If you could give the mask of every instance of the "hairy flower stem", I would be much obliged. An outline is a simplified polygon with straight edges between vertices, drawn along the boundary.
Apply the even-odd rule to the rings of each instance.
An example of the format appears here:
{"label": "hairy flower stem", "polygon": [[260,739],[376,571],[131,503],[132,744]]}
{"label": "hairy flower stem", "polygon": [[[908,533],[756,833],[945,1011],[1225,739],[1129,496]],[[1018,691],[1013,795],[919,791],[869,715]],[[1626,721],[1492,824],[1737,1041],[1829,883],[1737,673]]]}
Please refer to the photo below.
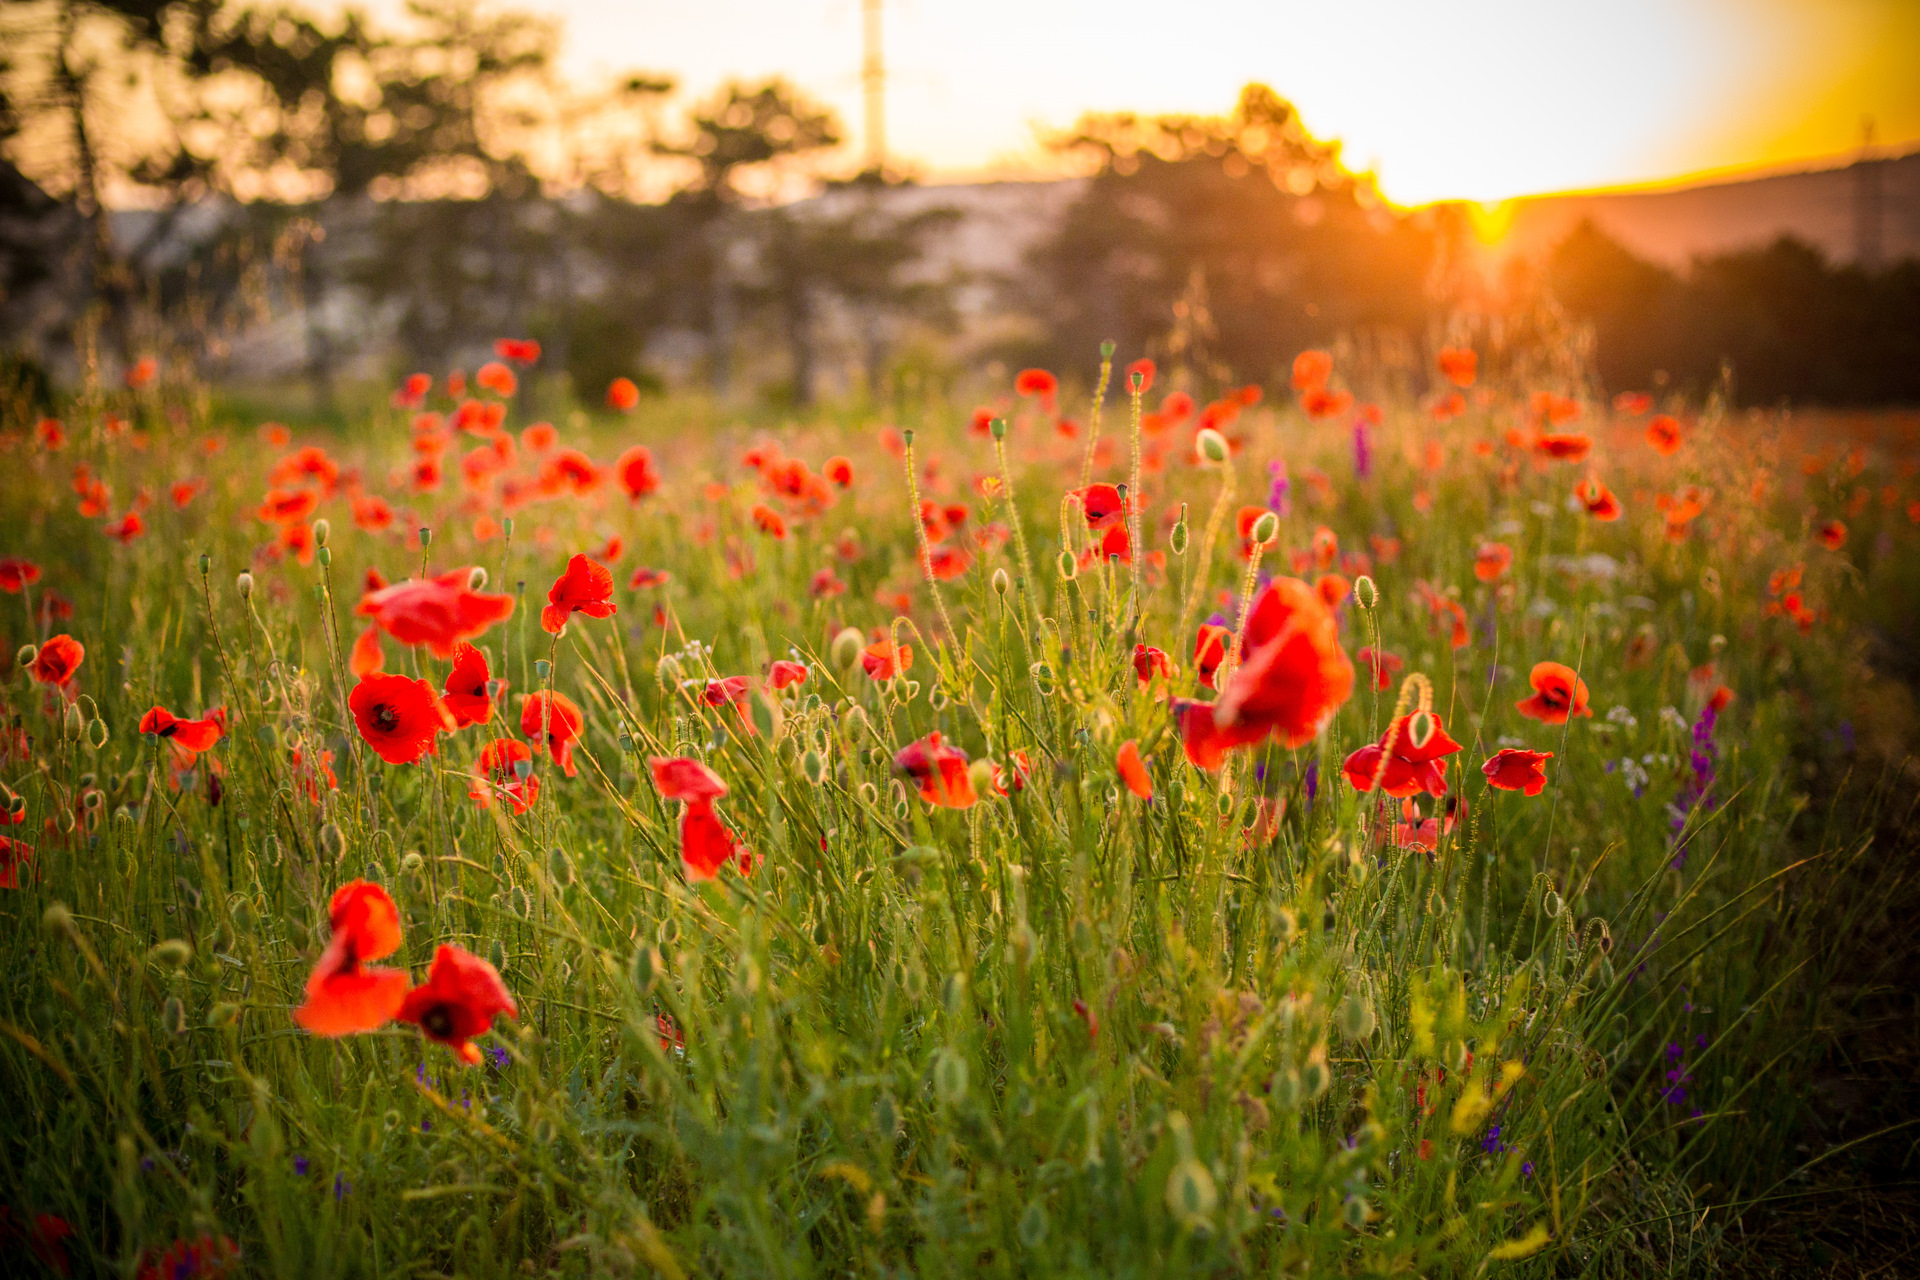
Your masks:
{"label": "hairy flower stem", "polygon": [[1130,381],[1131,421],[1130,425],[1131,459],[1127,497],[1127,515],[1131,545],[1132,601],[1128,626],[1129,636],[1136,632],[1144,610],[1142,579],[1144,554],[1141,487],[1142,455],[1142,417],[1143,379],[1136,374]]}
{"label": "hairy flower stem", "polygon": [[1235,475],[1230,461],[1221,464],[1222,472],[1221,486],[1211,510],[1202,543],[1200,562],[1187,598],[1183,605],[1178,626],[1175,632],[1176,637],[1187,636],[1193,624],[1193,618],[1206,587],[1219,531],[1234,491]]}
{"label": "hairy flower stem", "polygon": [[1267,545],[1263,542],[1255,545],[1250,556],[1241,594],[1235,630],[1229,652],[1216,682],[1218,688],[1224,689],[1228,680],[1241,663],[1246,630],[1259,570]]}
{"label": "hairy flower stem", "polygon": [[1090,409],[1089,440],[1084,454],[1080,482],[1082,488],[1090,484],[1095,452],[1100,436],[1104,399],[1110,380],[1112,362],[1110,353],[1103,353],[1099,376]]}
{"label": "hairy flower stem", "polygon": [[996,422],[998,429],[994,437],[994,445],[1000,468],[1005,503],[1022,574],[1030,589],[1037,590],[1038,586],[1015,497],[1010,468],[1004,445],[1004,419]]}
{"label": "hairy flower stem", "polygon": [[946,643],[958,649],[959,637],[948,612],[932,566],[931,547],[921,513],[921,500],[918,488],[913,446],[913,431],[904,432],[906,477],[910,501],[910,514],[919,550],[920,564],[946,635]]}

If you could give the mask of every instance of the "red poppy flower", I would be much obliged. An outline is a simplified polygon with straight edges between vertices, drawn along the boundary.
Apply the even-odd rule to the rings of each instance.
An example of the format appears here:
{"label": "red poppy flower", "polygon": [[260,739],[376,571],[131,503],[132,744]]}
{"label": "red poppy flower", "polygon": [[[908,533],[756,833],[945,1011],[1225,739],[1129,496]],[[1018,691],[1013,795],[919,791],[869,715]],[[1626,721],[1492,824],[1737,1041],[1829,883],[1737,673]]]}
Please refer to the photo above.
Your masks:
{"label": "red poppy flower", "polygon": [[1291,373],[1291,386],[1297,392],[1305,393],[1322,388],[1332,376],[1333,360],[1329,353],[1321,350],[1309,350],[1298,353],[1293,363]]}
{"label": "red poppy flower", "polygon": [[1168,655],[1158,648],[1137,643],[1133,652],[1133,662],[1139,681],[1143,685],[1150,684],[1155,674],[1170,682],[1174,674],[1174,667]]}
{"label": "red poppy flower", "polygon": [[1126,503],[1115,484],[1098,483],[1068,491],[1079,499],[1088,529],[1103,530],[1125,521],[1128,512]]}
{"label": "red poppy flower", "polygon": [[294,1011],[295,1020],[309,1032],[330,1037],[375,1030],[396,1014],[407,994],[408,976],[403,970],[367,967],[366,962],[391,956],[401,945],[401,930],[398,909],[384,887],[357,879],[337,889],[330,902],[331,939],[306,983],[306,1002]]}
{"label": "red poppy flower", "polygon": [[830,598],[846,593],[847,585],[829,568],[821,568],[814,573],[809,582],[809,594],[816,599]]}
{"label": "red poppy flower", "polygon": [[665,586],[671,579],[671,572],[642,566],[636,569],[629,580],[629,588],[637,590],[650,587]]}
{"label": "red poppy flower", "polygon": [[1574,495],[1594,518],[1603,522],[1613,522],[1621,517],[1623,509],[1615,495],[1595,477],[1590,477],[1575,486]]}
{"label": "red poppy flower", "polygon": [[649,766],[656,787],[665,800],[693,803],[708,803],[728,795],[728,789],[723,780],[702,762],[688,757],[649,757]]}
{"label": "red poppy flower", "polygon": [[391,506],[385,499],[375,495],[356,496],[352,501],[352,517],[356,526],[365,532],[380,532],[391,526],[395,517]]}
{"label": "red poppy flower", "polygon": [[1622,392],[1614,397],[1613,406],[1616,411],[1629,416],[1637,416],[1646,412],[1652,407],[1653,399],[1648,393],[1636,392]]}
{"label": "red poppy flower", "polygon": [[652,454],[645,446],[634,446],[621,454],[615,463],[615,471],[623,488],[631,501],[637,501],[656,492],[660,483],[660,477],[655,469]]}
{"label": "red poppy flower", "polygon": [[910,645],[895,646],[891,641],[882,639],[867,646],[862,652],[860,661],[863,671],[872,679],[878,681],[889,680],[911,668],[913,663],[913,651]]}
{"label": "red poppy flower", "polygon": [[28,586],[38,581],[41,576],[41,569],[34,563],[18,557],[0,558],[0,589],[12,594],[19,594]]}
{"label": "red poppy flower", "polygon": [[195,1240],[177,1240],[159,1255],[143,1254],[136,1280],[221,1280],[239,1270],[240,1250],[230,1238],[204,1235]]}
{"label": "red poppy flower", "polygon": [[455,729],[486,723],[492,716],[493,700],[488,691],[490,673],[485,653],[470,644],[463,642],[456,646],[454,664],[443,686],[443,704],[452,718]]}
{"label": "red poppy flower", "polygon": [[63,424],[59,419],[43,418],[36,425],[36,437],[44,447],[50,451],[58,451],[63,447],[67,437]]}
{"label": "red poppy flower", "polygon": [[787,660],[777,660],[771,664],[769,671],[769,682],[775,690],[782,690],[788,687],[805,683],[809,674],[809,669],[804,663]]}
{"label": "red poppy flower", "polygon": [[1404,661],[1398,656],[1383,650],[1377,654],[1370,646],[1361,649],[1357,655],[1357,662],[1373,671],[1374,689],[1383,690],[1390,688],[1397,673],[1404,668]]}
{"label": "red poppy flower", "polygon": [[541,355],[541,345],[537,340],[501,338],[495,340],[494,347],[495,354],[501,359],[529,365],[537,362]]}
{"label": "red poppy flower", "polygon": [[384,654],[380,643],[378,626],[370,623],[356,638],[349,655],[349,669],[356,679],[382,670],[384,665]]}
{"label": "red poppy flower", "polygon": [[1343,575],[1335,573],[1326,573],[1317,578],[1313,584],[1315,592],[1329,609],[1337,608],[1351,592],[1353,583]]}
{"label": "red poppy flower", "polygon": [[1654,416],[1648,423],[1645,434],[1649,444],[1660,456],[1670,456],[1678,451],[1682,443],[1680,424],[1676,418],[1663,414]]}
{"label": "red poppy flower", "polygon": [[1116,757],[1116,771],[1128,790],[1143,800],[1150,800],[1154,796],[1151,778],[1139,752],[1137,740],[1129,739],[1121,747]]}
{"label": "red poppy flower", "polygon": [[843,456],[835,456],[827,460],[821,470],[828,480],[840,488],[845,489],[851,488],[855,480],[854,470],[850,460]]}
{"label": "red poppy flower", "polygon": [[1564,724],[1572,716],[1591,716],[1588,688],[1572,669],[1558,662],[1542,661],[1532,668],[1528,681],[1535,692],[1533,696],[1516,702],[1516,709],[1524,716],[1552,725]]}
{"label": "red poppy flower", "polygon": [[1002,796],[1008,795],[1010,790],[1016,792],[1024,790],[1028,782],[1031,771],[1029,757],[1025,751],[1017,749],[1010,754],[1009,769],[996,762],[991,767],[991,784],[996,793]]}
{"label": "red poppy flower", "polygon": [[32,846],[0,834],[0,889],[18,889],[21,885],[21,878],[32,857]]}
{"label": "red poppy flower", "polygon": [[402,675],[374,673],[362,678],[349,694],[349,706],[360,734],[376,754],[392,765],[413,763],[424,755],[437,753],[436,734],[455,728],[453,719],[427,681]]}
{"label": "red poppy flower", "polygon": [[787,535],[787,525],[783,516],[767,504],[759,503],[752,508],[750,514],[757,528],[762,532],[783,541]]}
{"label": "red poppy flower", "polygon": [[1536,796],[1544,789],[1547,781],[1544,761],[1553,758],[1554,753],[1509,748],[1501,750],[1483,764],[1483,773],[1491,786],[1497,789],[1523,791],[1526,796]]}
{"label": "red poppy flower", "polygon": [[1174,699],[1171,708],[1175,725],[1181,738],[1184,752],[1189,762],[1202,769],[1211,771],[1220,768],[1224,762],[1226,750],[1232,745],[1215,725],[1215,704],[1189,699]]}
{"label": "red poppy flower", "polygon": [[1816,538],[1827,550],[1838,551],[1845,546],[1848,535],[1848,529],[1842,521],[1835,519],[1821,524],[1816,531]]}
{"label": "red poppy flower", "polygon": [[713,803],[728,793],[725,782],[699,761],[685,757],[667,758],[653,757],[648,761],[656,786],[665,800],[684,802],[687,806],[681,825],[681,853],[684,870],[690,882],[711,881],[728,861],[733,859],[743,875],[752,872],[752,856],[738,849],[737,839],[713,811]]}
{"label": "red poppy flower", "polygon": [[356,608],[356,615],[372,618],[376,624],[404,646],[426,645],[435,657],[451,660],[460,641],[474,639],[511,615],[515,602],[512,595],[481,593],[468,589],[471,569],[459,568],[430,579],[411,579],[367,592]]}
{"label": "red poppy flower", "polygon": [[639,402],[639,389],[631,379],[624,377],[617,377],[609,384],[605,398],[608,406],[618,411],[631,411]]}
{"label": "red poppy flower", "polygon": [[1023,396],[1034,396],[1050,398],[1057,393],[1058,385],[1057,378],[1050,372],[1043,369],[1029,368],[1017,374],[1014,385],[1016,394]]}
{"label": "red poppy flower", "polygon": [[275,489],[268,492],[255,514],[262,521],[268,523],[284,523],[308,520],[318,507],[318,497],[312,489],[285,490]]}
{"label": "red poppy flower", "polygon": [[611,572],[582,554],[575,554],[570,560],[566,570],[549,591],[549,605],[542,610],[541,621],[544,631],[557,635],[573,612],[582,612],[591,618],[603,619],[614,615],[618,610],[611,600],[613,581]]}
{"label": "red poppy flower", "polygon": [[964,548],[944,545],[929,548],[927,554],[928,568],[936,580],[948,581],[964,576],[972,564],[972,554]]}
{"label": "red poppy flower", "polygon": [[143,716],[138,725],[138,732],[170,740],[192,752],[204,752],[211,749],[223,734],[223,726],[212,718],[193,720],[180,719],[162,707],[156,705]]}
{"label": "red poppy flower", "polygon": [[1476,553],[1474,568],[1475,575],[1480,581],[1491,583],[1505,575],[1513,561],[1513,550],[1505,543],[1493,542],[1481,544]]}
{"label": "red poppy flower", "polygon": [[1438,354],[1438,366],[1443,376],[1455,386],[1463,389],[1473,386],[1477,375],[1477,353],[1469,348],[1445,347]]}
{"label": "red poppy flower", "polygon": [[744,703],[749,693],[749,681],[744,675],[707,681],[702,691],[702,701],[709,707],[719,707],[727,705]]}
{"label": "red poppy flower", "polygon": [[1343,389],[1330,389],[1322,387],[1307,391],[1301,398],[1301,406],[1311,419],[1321,420],[1341,416],[1353,406],[1353,398],[1350,392]]}
{"label": "red poppy flower", "polygon": [[1257,744],[1271,735],[1289,748],[1301,746],[1315,737],[1352,692],[1353,667],[1339,644],[1336,618],[1310,586],[1297,578],[1277,578],[1256,598],[1244,626],[1242,645],[1243,659],[1215,704],[1217,726],[1235,746]]}
{"label": "red poppy flower", "polygon": [[428,1038],[445,1045],[468,1064],[477,1064],[483,1059],[479,1049],[470,1043],[473,1037],[486,1033],[499,1013],[517,1019],[517,1008],[494,966],[454,943],[438,946],[425,983],[407,991],[395,1017],[416,1024]]}
{"label": "red poppy flower", "polygon": [[1194,649],[1194,658],[1200,686],[1209,689],[1215,688],[1215,673],[1226,657],[1231,644],[1232,634],[1227,627],[1211,624],[1204,624],[1199,628]]}
{"label": "red poppy flower", "polygon": [[1592,441],[1588,435],[1577,433],[1546,433],[1539,436],[1534,443],[1535,450],[1542,456],[1555,461],[1576,462],[1584,460],[1591,451]]}
{"label": "red poppy flower", "polygon": [[39,647],[35,658],[29,668],[29,673],[36,682],[55,686],[64,689],[71,683],[85,656],[85,648],[69,635],[64,634],[53,637]]}
{"label": "red poppy flower", "polygon": [[572,745],[580,738],[584,725],[584,718],[579,707],[566,695],[556,692],[552,695],[552,711],[550,715],[546,712],[547,694],[545,690],[523,697],[521,728],[523,736],[538,741],[543,718],[548,722],[547,745],[552,758],[569,778],[578,773],[572,761]]}
{"label": "red poppy flower", "polygon": [[937,806],[959,809],[970,807],[977,799],[968,770],[968,757],[964,752],[944,744],[940,733],[936,731],[898,751],[894,758],[896,767],[919,784],[921,799]]}
{"label": "red poppy flower", "polygon": [[1429,713],[1431,732],[1426,742],[1416,746],[1412,739],[1413,713],[1394,719],[1379,742],[1354,751],[1344,760],[1343,771],[1349,783],[1358,791],[1372,791],[1377,776],[1382,789],[1390,796],[1405,797],[1425,791],[1437,797],[1446,794],[1447,786],[1442,759],[1464,748],[1445,733],[1441,715]]}
{"label": "red poppy flower", "polygon": [[[526,744],[512,739],[497,739],[483,748],[477,758],[478,787],[468,793],[482,809],[490,808],[495,793],[506,797],[516,816],[524,813],[538,799],[539,778],[531,772],[532,749]],[[527,761],[528,769],[523,777],[519,765]]]}

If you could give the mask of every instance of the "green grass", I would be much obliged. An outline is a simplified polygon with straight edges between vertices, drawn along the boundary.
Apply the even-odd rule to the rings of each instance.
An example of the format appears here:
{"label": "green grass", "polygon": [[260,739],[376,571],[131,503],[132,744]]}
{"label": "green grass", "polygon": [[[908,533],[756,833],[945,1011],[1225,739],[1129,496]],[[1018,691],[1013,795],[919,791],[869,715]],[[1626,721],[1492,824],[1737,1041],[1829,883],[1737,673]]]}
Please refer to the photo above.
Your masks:
{"label": "green grass", "polygon": [[[759,431],[692,400],[566,425],[562,439],[604,464],[636,441],[656,449],[662,492],[546,500],[512,511],[512,537],[475,543],[452,449],[441,492],[407,497],[388,474],[410,464],[406,415],[377,407],[319,442],[406,512],[390,534],[356,530],[344,494],[324,500],[330,566],[264,555],[275,531],[253,517],[276,452],[202,388],[174,384],[77,402],[57,455],[10,423],[0,549],[46,569],[29,596],[0,597],[7,647],[46,638],[27,610],[55,590],[87,652],[71,710],[10,665],[3,699],[33,744],[0,775],[24,800],[31,875],[0,897],[0,1204],[67,1219],[76,1274],[132,1274],[176,1238],[231,1236],[254,1275],[684,1275],[1645,1274],[1732,1266],[1748,1216],[1807,1189],[1807,1091],[1854,978],[1846,940],[1883,929],[1910,876],[1885,843],[1906,821],[1896,761],[1907,731],[1867,649],[1876,608],[1912,595],[1912,485],[1877,451],[1802,475],[1799,439],[1782,420],[1703,415],[1671,460],[1589,405],[1597,468],[1628,508],[1611,526],[1567,506],[1584,466],[1538,464],[1501,442],[1530,386],[1443,428],[1390,399],[1369,479],[1355,478],[1347,429],[1271,403],[1243,414],[1225,514],[1264,497],[1270,458],[1292,467],[1292,508],[1264,565],[1280,573],[1323,524],[1352,552],[1397,535],[1399,559],[1371,564],[1377,606],[1344,605],[1343,646],[1383,645],[1424,675],[1461,752],[1448,777],[1469,808],[1432,855],[1390,843],[1383,812],[1341,780],[1340,759],[1383,731],[1400,689],[1357,691],[1314,744],[1235,753],[1222,775],[1192,769],[1130,663],[1135,638],[1167,649],[1194,692],[1184,595],[1241,594],[1233,528],[1205,536],[1224,472],[1189,466],[1185,430],[1150,490],[1141,544],[1169,549],[1163,513],[1186,501],[1190,538],[1160,571],[1091,563],[1068,581],[1055,568],[1082,446],[1017,413],[1006,446],[1014,503],[973,486],[1002,467],[957,400],[913,407],[918,486],[1018,535],[939,588],[951,635],[919,571],[907,472],[856,406]],[[505,724],[448,735],[423,766],[384,766],[359,743],[343,703],[362,572],[404,576],[479,564],[519,607],[480,642],[511,687]],[[518,1003],[471,1070],[405,1025],[333,1042],[305,1035],[290,1017],[325,938],[328,894],[357,877],[392,890],[415,977],[443,941],[492,959]],[[517,736],[519,696],[552,682],[587,711],[578,778],[536,759],[543,792],[524,817],[468,800],[474,756],[493,736]],[[731,786],[719,812],[763,863],[689,886],[647,756],[700,756]],[[1028,754],[1029,786],[962,811],[929,808],[893,775],[894,751],[935,729],[979,761]],[[775,542],[748,515],[764,496],[738,454],[763,438],[813,465],[849,455],[856,486]],[[617,616],[544,635],[537,610],[568,557],[617,535]],[[229,707],[215,805],[204,760],[180,790],[138,717],[157,702],[184,716]],[[1737,697],[1718,720],[1712,803],[1688,809],[1683,865],[1670,828],[1702,695],[1687,672],[1710,661]],[[1594,718],[1548,729],[1514,712],[1534,661],[1576,665],[1593,690]],[[682,686],[798,655],[813,674],[784,697],[759,689],[747,716],[701,707]],[[904,591],[915,667],[886,686],[867,679],[834,635],[892,625]],[[122,547],[79,513],[67,481],[81,460],[112,485],[114,517],[147,489],[149,533]],[[1477,766],[1506,738],[1556,753],[1540,797],[1486,790]],[[1812,633],[1765,612],[1771,572],[1803,561]],[[1415,594],[1417,580],[1456,592],[1475,634],[1455,651]],[[1861,484],[1900,492],[1859,512],[1839,553],[1809,537]],[[1712,491],[1704,515],[1672,541],[1652,500],[1689,483]],[[1156,796],[1146,805],[1118,786],[1113,756],[1131,738],[1148,758]],[[1474,549],[1497,537],[1516,553],[1499,593],[1473,576]],[[339,788],[312,796],[289,762],[330,750]],[[1108,403],[1109,480],[1129,473],[1127,412]],[[448,664],[387,644],[387,667],[442,680]],[[165,486],[192,474],[211,488],[175,511]],[[638,563],[672,571],[665,589],[625,590]],[[147,433],[142,448],[102,425],[109,408]],[[809,597],[822,566],[846,580],[846,595]]]}

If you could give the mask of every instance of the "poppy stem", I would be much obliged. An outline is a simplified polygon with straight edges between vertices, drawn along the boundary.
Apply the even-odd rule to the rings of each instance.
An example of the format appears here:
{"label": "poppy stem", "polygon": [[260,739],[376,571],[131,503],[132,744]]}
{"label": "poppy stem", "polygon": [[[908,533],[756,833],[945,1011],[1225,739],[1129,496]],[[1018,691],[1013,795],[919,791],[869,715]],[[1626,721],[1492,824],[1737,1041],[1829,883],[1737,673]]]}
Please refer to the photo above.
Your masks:
{"label": "poppy stem", "polygon": [[[910,502],[910,512],[919,550],[920,565],[947,638],[947,643],[958,649],[959,638],[947,609],[932,566],[931,548],[922,516],[913,449],[914,432],[903,432],[904,444],[904,457]],[[937,657],[940,648],[936,644],[935,651]]]}
{"label": "poppy stem", "polygon": [[1131,422],[1130,426],[1131,460],[1129,476],[1127,519],[1130,527],[1132,596],[1128,631],[1135,630],[1144,611],[1143,590],[1143,562],[1144,558],[1141,483],[1142,454],[1141,433],[1143,380],[1137,373],[1130,381]]}
{"label": "poppy stem", "polygon": [[1241,661],[1247,624],[1259,570],[1267,545],[1263,542],[1255,544],[1251,552],[1240,598],[1237,623],[1230,651],[1216,682],[1217,686],[1223,690]]}
{"label": "poppy stem", "polygon": [[1088,444],[1083,456],[1080,485],[1083,489],[1090,484],[1096,448],[1100,437],[1104,398],[1109,384],[1112,366],[1111,353],[1104,352],[1095,391],[1091,402]]}
{"label": "poppy stem", "polygon": [[994,435],[994,446],[1000,467],[1004,500],[1022,573],[1026,582],[1035,591],[1038,586],[1015,497],[1010,468],[1004,444],[1004,420],[996,420],[997,430]]}
{"label": "poppy stem", "polygon": [[1203,537],[1200,562],[1187,598],[1183,605],[1179,623],[1175,632],[1176,636],[1184,636],[1189,632],[1194,614],[1206,587],[1219,531],[1234,489],[1235,476],[1230,458],[1220,464],[1222,471],[1221,487],[1211,510]]}

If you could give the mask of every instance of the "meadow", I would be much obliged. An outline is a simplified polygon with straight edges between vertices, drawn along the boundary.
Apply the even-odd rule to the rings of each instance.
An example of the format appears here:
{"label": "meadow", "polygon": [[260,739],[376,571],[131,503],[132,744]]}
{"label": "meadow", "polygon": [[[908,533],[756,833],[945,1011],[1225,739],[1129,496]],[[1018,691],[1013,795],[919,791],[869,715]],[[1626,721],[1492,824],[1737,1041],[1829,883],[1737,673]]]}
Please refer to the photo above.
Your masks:
{"label": "meadow", "polygon": [[1,700],[0,1244],[11,1272],[126,1276],[1716,1274],[1768,1260],[1818,1271],[1831,1200],[1868,1203],[1876,1146],[1905,1124],[1870,1100],[1836,1114],[1821,1088],[1891,1002],[1911,891],[1912,707],[1895,651],[1919,594],[1920,445],[1909,422],[1842,423],[1596,391],[1577,369],[1460,338],[1409,375],[1314,351],[1265,388],[1224,386],[1117,356],[784,417],[614,386],[592,413],[526,389],[539,349],[510,340],[474,375],[418,374],[337,420],[304,419],[197,382],[183,359],[93,377],[50,415],[15,404],[0,436]]}

